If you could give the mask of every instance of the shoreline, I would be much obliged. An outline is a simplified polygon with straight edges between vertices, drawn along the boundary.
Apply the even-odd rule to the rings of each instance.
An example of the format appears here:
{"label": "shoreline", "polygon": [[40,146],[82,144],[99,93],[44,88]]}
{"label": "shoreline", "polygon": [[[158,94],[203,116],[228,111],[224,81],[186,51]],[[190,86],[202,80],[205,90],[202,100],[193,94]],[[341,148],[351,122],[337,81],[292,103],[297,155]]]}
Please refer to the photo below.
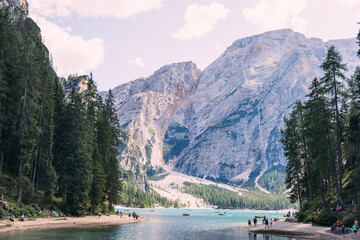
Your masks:
{"label": "shoreline", "polygon": [[257,212],[266,213],[278,213],[285,214],[289,212],[296,212],[300,210],[296,209],[278,209],[262,210],[245,208],[241,209],[240,209],[218,208],[214,206],[212,207],[180,207],[176,208],[174,207],[170,207],[166,208],[166,207],[157,206],[153,208],[146,208],[132,207],[128,207],[120,205],[116,205],[115,208],[117,210],[123,210],[121,211],[128,210],[137,210],[135,209],[142,210],[149,210],[168,209],[173,209],[192,210],[212,210],[221,211],[225,210],[230,211],[234,210],[239,211],[243,211],[254,212],[259,213]]}
{"label": "shoreline", "polygon": [[255,234],[259,234],[272,235],[276,236],[293,238],[304,239],[317,239],[321,240],[342,239],[356,239],[353,232],[345,235],[345,238],[341,235],[333,234],[330,229],[330,227],[326,227],[320,226],[312,227],[311,224],[298,223],[294,223],[282,221],[277,222],[273,222],[272,228],[265,228],[264,224],[261,223],[256,226],[258,227],[247,227],[249,232]]}
{"label": "shoreline", "polygon": [[15,219],[15,225],[8,225],[8,220],[4,220],[0,221],[0,234],[3,233],[15,231],[34,230],[64,229],[69,228],[89,228],[107,226],[115,226],[119,225],[126,224],[138,223],[146,220],[145,218],[141,217],[137,220],[131,217],[125,216],[121,218],[117,215],[111,215],[109,216],[101,216],[100,218],[97,216],[75,217],[44,218],[37,218],[34,220],[26,220],[25,218],[25,223]]}

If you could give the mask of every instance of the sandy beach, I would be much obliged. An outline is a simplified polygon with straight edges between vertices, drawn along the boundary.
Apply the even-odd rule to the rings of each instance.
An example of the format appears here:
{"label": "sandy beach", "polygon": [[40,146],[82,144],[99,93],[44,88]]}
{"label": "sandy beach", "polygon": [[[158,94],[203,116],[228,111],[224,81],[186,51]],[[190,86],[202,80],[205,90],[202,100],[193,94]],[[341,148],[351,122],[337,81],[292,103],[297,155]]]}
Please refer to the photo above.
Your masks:
{"label": "sandy beach", "polygon": [[258,227],[249,227],[249,232],[253,233],[274,235],[286,237],[293,237],[301,239],[321,239],[325,240],[340,239],[357,239],[360,237],[355,238],[354,234],[353,232],[346,235],[345,234],[345,238],[341,235],[337,235],[330,232],[330,227],[319,227],[321,226],[312,227],[311,224],[296,223],[292,223],[283,221],[273,222],[272,228],[265,228],[264,224],[261,223],[256,226]]}
{"label": "sandy beach", "polygon": [[100,218],[96,216],[77,217],[55,218],[38,218],[34,220],[26,220],[24,223],[16,219],[15,224],[13,225],[9,225],[7,220],[3,221],[0,221],[0,233],[13,231],[26,230],[44,229],[67,228],[88,228],[102,226],[109,226],[134,223],[140,222],[146,220],[141,217],[137,220],[132,217],[124,216],[121,218],[117,215],[112,215],[110,216],[101,216]]}

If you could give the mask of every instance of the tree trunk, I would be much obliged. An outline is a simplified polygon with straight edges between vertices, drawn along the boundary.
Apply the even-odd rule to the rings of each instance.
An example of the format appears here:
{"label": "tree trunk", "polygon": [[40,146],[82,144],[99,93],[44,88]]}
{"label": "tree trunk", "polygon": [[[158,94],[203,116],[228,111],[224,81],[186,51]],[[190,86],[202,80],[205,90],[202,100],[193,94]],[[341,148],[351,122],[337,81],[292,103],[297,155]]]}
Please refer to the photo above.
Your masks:
{"label": "tree trunk", "polygon": [[[38,192],[38,191],[39,187],[38,189],[40,175],[38,172],[37,176],[36,185],[35,191]],[[38,161],[38,167],[36,168],[40,169],[40,161]]]}
{"label": "tree trunk", "polygon": [[334,83],[334,88],[335,100],[336,118],[336,132],[337,138],[336,136],[337,154],[338,162],[339,180],[339,194],[342,195],[342,157],[341,142],[341,138],[339,114],[338,103],[337,88],[336,84],[335,73],[333,77]]}
{"label": "tree trunk", "polygon": [[323,181],[321,171],[319,171],[319,176],[320,182],[319,180],[320,185],[321,197],[322,202],[322,206],[325,206],[325,202],[324,191]]}
{"label": "tree trunk", "polygon": [[36,175],[37,165],[38,158],[36,158],[35,161],[33,171],[32,178],[31,189],[30,194],[30,198],[32,198],[33,194],[35,179]]}
{"label": "tree trunk", "polygon": [[[307,150],[307,146],[305,137],[301,133],[302,137],[302,142],[305,158],[305,162],[306,178],[307,182],[308,196],[308,201],[310,202],[312,199],[312,191],[310,181],[310,171],[308,157]],[[301,107],[299,110],[300,116],[301,124],[303,124],[303,115]]]}
{"label": "tree trunk", "polygon": [[299,183],[299,179],[297,182],[297,188],[299,203],[299,207],[300,209],[299,210],[303,209],[302,208],[302,202],[300,188]]}
{"label": "tree trunk", "polygon": [[23,160],[24,159],[20,158],[19,168],[18,172],[19,176],[18,191],[17,197],[17,201],[20,202],[22,201],[22,185],[23,169]]}
{"label": "tree trunk", "polygon": [[329,129],[327,126],[327,138],[330,150],[331,166],[333,176],[333,180],[336,190],[338,199],[343,206],[345,206],[344,202],[342,198],[341,193],[339,190],[338,182],[337,177],[336,165],[335,160],[333,154],[333,153],[330,136]]}

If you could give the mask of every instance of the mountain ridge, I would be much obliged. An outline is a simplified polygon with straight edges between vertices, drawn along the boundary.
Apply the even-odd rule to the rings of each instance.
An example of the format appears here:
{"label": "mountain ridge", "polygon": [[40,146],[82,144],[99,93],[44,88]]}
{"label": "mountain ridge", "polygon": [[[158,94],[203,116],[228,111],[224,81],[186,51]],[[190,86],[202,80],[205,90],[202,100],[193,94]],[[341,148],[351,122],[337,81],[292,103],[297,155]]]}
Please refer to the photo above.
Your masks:
{"label": "mountain ridge", "polygon": [[[319,67],[325,56],[328,47],[332,44],[338,47],[351,73],[360,62],[356,56],[356,40],[352,39],[323,41],[317,38],[306,38],[303,34],[294,32],[290,29],[284,29],[264,33],[236,40],[212,63],[202,71],[198,70],[195,64],[191,63],[194,69],[191,74],[184,74],[188,69],[177,67],[187,63],[170,64],[165,70],[161,68],[148,78],[144,78],[120,85],[114,89],[114,95],[117,100],[119,120],[129,132],[134,144],[138,146],[138,150],[142,160],[132,164],[124,164],[123,158],[119,157],[120,164],[126,169],[133,169],[144,174],[149,166],[160,167],[207,179],[240,185],[248,181],[253,181],[266,171],[279,164],[286,165],[279,139],[283,116],[287,114],[296,99],[304,99],[308,91],[308,87],[313,77],[320,77],[322,73]],[[135,81],[163,84],[168,91],[155,91],[151,88],[145,88],[143,92],[125,95],[116,91],[133,85]],[[192,89],[174,102],[175,90],[167,86],[169,79],[178,83],[187,83],[187,89]],[[149,103],[162,103],[164,108],[169,110],[156,114],[157,109]],[[135,97],[146,98],[148,102],[145,101],[135,103]],[[165,100],[169,95],[172,101]],[[144,119],[148,120],[148,125]]]}

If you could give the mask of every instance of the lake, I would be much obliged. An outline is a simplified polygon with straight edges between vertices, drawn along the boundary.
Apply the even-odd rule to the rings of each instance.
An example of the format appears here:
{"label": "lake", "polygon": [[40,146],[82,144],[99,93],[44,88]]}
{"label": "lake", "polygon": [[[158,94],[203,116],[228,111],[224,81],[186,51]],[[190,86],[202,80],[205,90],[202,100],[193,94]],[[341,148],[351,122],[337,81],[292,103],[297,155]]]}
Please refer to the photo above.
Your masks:
{"label": "lake", "polygon": [[[74,240],[106,240],[115,240],[119,239],[134,240],[188,240],[192,239],[207,240],[234,240],[287,240],[290,238],[249,234],[246,225],[248,219],[253,219],[255,215],[263,215],[270,216],[274,219],[276,217],[282,217],[284,213],[277,213],[274,211],[229,210],[196,210],[174,209],[157,209],[153,210],[147,209],[129,209],[130,212],[135,211],[141,216],[145,217],[147,221],[135,224],[128,224],[117,226],[86,229],[61,229],[29,231],[22,231],[0,234],[0,240],[4,239],[11,240],[33,240],[38,239],[55,240],[59,239]],[[129,213],[123,209],[117,209],[123,211],[124,215]],[[183,216],[182,213],[187,213],[191,216]],[[227,212],[223,215],[218,215],[223,212]],[[257,222],[261,222],[259,218]]]}

